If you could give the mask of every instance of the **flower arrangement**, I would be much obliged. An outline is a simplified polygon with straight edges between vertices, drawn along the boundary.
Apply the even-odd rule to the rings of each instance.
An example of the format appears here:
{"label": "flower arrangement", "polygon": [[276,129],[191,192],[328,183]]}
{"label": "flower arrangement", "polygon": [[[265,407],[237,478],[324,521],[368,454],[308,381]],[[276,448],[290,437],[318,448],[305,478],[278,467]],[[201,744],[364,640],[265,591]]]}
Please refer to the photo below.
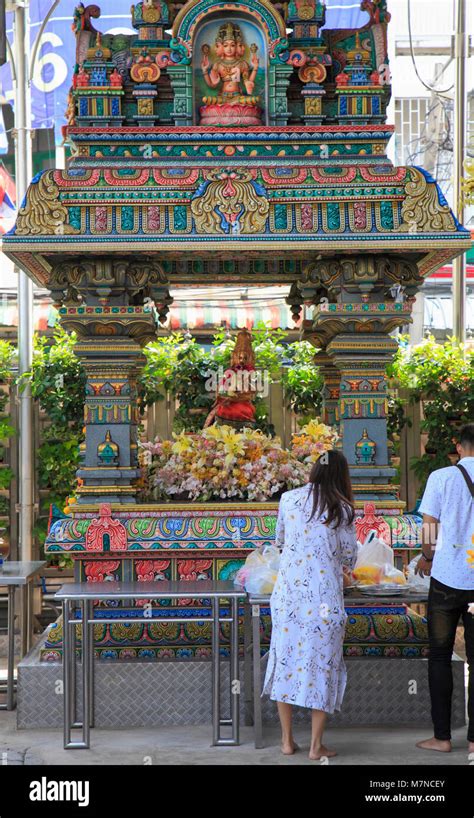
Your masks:
{"label": "flower arrangement", "polygon": [[291,451],[294,457],[303,462],[308,463],[316,462],[324,452],[334,447],[338,439],[338,435],[335,430],[321,422],[317,418],[310,421],[302,427],[299,433],[292,435]]}
{"label": "flower arrangement", "polygon": [[175,433],[172,440],[160,440],[141,444],[141,461],[148,470],[149,483],[152,488],[155,499],[184,498],[196,501],[217,501],[231,499],[243,499],[257,501],[266,501],[279,495],[283,491],[306,484],[309,474],[308,466],[316,461],[322,453],[333,447],[339,437],[334,430],[319,421],[312,421],[294,436],[289,450],[283,448],[279,439],[265,435],[259,430],[246,428],[239,432],[227,425],[215,425],[207,428],[198,434]]}

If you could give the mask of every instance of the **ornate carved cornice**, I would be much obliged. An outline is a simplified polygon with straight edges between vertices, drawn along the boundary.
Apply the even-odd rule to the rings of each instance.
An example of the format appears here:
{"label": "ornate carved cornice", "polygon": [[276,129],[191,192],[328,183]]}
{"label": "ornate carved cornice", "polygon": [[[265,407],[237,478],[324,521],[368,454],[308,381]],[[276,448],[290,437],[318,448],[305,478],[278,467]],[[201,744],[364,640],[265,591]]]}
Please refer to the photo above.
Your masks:
{"label": "ornate carved cornice", "polygon": [[93,259],[80,258],[72,261],[61,261],[52,268],[49,284],[52,296],[57,305],[73,306],[73,305],[113,307],[142,305],[148,300],[153,302],[158,308],[161,320],[165,318],[169,305],[172,301],[168,288],[168,280],[162,266],[156,261],[145,257],[140,260],[103,257]]}
{"label": "ornate carved cornice", "polygon": [[440,231],[454,232],[458,230],[458,225],[444,197],[436,183],[426,171],[413,167],[408,169],[408,180],[405,185],[405,192],[406,196],[401,207],[401,213],[403,221],[398,228],[400,232],[408,232],[412,234]]}
{"label": "ornate carved cornice", "polygon": [[423,280],[414,261],[397,256],[375,255],[376,254],[331,258],[324,258],[309,264],[305,269],[299,287],[305,301],[309,301],[314,304],[319,303],[323,298],[330,301],[340,297],[344,292],[356,295],[360,298],[369,293],[375,295],[380,292],[381,298],[389,294],[389,290],[395,285],[400,285],[408,296],[414,296]]}
{"label": "ornate carved cornice", "polygon": [[76,234],[81,232],[68,223],[68,210],[60,201],[60,192],[55,177],[55,171],[49,170],[32,180],[24,204],[19,210],[16,223],[15,232],[17,236],[44,235],[55,235]]}

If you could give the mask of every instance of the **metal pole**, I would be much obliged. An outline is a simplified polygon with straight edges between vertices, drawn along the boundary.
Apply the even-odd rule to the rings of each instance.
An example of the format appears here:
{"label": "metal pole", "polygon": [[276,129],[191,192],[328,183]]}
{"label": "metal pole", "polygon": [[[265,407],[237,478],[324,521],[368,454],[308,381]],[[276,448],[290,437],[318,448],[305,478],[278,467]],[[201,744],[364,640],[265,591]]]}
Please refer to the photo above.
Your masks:
{"label": "metal pole", "polygon": [[219,632],[220,622],[219,624],[220,600],[216,596],[212,596],[211,600],[212,608],[212,727],[213,735],[212,742],[213,746],[219,745],[220,733],[220,636]]}
{"label": "metal pole", "polygon": [[70,634],[71,634],[69,622],[71,611],[71,604],[68,599],[64,599],[62,603],[63,623],[63,694],[64,710],[63,714],[64,718],[64,748],[68,749],[71,743],[71,723],[74,719],[72,712],[72,696],[76,694],[71,691],[71,683],[72,673],[75,673],[75,664],[71,667],[71,645]]}
{"label": "metal pole", "polygon": [[82,726],[83,742],[84,748],[89,748],[90,742],[91,702],[90,696],[91,692],[91,671],[90,667],[91,657],[90,642],[91,634],[90,625],[88,621],[89,607],[88,600],[84,599],[81,602],[82,634],[82,642],[81,646],[82,662]]}
{"label": "metal pole", "polygon": [[[462,225],[464,218],[464,209],[462,193],[462,187],[463,165],[465,154],[466,122],[466,86],[465,77],[467,56],[466,13],[465,0],[456,0],[455,57],[456,75],[454,101],[454,143],[453,204],[454,213]],[[453,260],[453,334],[461,342],[465,342],[466,271],[465,254],[463,253]]]}
{"label": "metal pole", "polygon": [[234,596],[231,600],[232,619],[231,626],[230,665],[229,671],[231,680],[231,709],[232,741],[238,746],[240,738],[240,689],[239,666],[239,599]]}
{"label": "metal pole", "polygon": [[8,636],[7,681],[7,710],[14,710],[14,689],[15,643],[15,585],[8,585]]}
{"label": "metal pole", "polygon": [[[27,65],[27,55],[29,51],[28,0],[16,4],[14,12],[14,49],[16,76],[15,91],[15,168],[17,203],[19,208],[26,192],[28,183],[32,176],[32,158],[30,121],[31,115],[30,94]],[[27,561],[33,559],[34,471],[34,458],[32,397],[28,382],[19,393],[19,536],[20,558]],[[18,368],[20,376],[31,368],[33,333],[33,295],[32,282],[23,271],[18,270],[18,311],[19,315],[18,334]]]}

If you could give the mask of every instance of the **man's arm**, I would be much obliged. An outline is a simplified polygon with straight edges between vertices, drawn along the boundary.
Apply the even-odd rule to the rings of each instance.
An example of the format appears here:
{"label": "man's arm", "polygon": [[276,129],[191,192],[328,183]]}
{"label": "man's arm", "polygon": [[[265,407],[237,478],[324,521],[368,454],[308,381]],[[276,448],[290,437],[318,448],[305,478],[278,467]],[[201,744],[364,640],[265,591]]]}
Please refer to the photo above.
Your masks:
{"label": "man's arm", "polygon": [[439,528],[439,520],[435,517],[427,514],[423,514],[423,520],[421,536],[422,540],[422,553],[418,562],[415,568],[415,574],[419,574],[422,578],[431,574],[431,569],[435,551]]}

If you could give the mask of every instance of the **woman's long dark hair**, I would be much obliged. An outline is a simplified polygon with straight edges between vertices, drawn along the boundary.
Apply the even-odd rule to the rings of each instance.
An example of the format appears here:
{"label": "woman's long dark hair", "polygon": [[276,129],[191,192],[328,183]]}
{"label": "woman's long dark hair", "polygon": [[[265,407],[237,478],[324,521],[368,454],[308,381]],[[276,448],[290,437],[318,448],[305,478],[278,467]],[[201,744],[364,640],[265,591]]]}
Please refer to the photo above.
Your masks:
{"label": "woman's long dark hair", "polygon": [[354,516],[354,502],[348,464],[346,458],[340,450],[335,449],[329,451],[322,455],[312,468],[309,479],[311,485],[310,492],[313,497],[313,505],[310,520],[316,515],[326,514],[325,524],[329,526],[334,523],[337,528],[342,524],[352,523]]}

